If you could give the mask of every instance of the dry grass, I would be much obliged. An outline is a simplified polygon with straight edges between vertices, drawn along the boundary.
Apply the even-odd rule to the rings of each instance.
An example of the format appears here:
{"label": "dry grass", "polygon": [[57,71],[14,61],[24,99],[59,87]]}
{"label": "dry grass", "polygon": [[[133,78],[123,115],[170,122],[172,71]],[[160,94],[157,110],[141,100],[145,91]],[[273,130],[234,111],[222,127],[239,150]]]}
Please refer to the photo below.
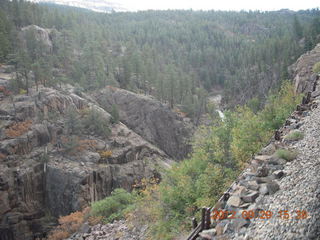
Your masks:
{"label": "dry grass", "polygon": [[57,226],[54,230],[49,233],[48,240],[62,240],[68,238],[70,235],[79,230],[82,225],[85,221],[88,214],[90,210],[89,208],[86,208],[82,211],[78,211],[66,216],[60,217],[58,221],[59,221],[59,226]]}
{"label": "dry grass", "polygon": [[112,156],[112,151],[108,150],[109,151],[99,151],[100,157],[104,159],[108,158]]}
{"label": "dry grass", "polygon": [[30,128],[32,124],[32,121],[30,120],[26,120],[28,121],[18,122],[13,124],[8,128],[5,131],[6,136],[10,137],[11,138],[19,137],[20,136],[27,132]]}

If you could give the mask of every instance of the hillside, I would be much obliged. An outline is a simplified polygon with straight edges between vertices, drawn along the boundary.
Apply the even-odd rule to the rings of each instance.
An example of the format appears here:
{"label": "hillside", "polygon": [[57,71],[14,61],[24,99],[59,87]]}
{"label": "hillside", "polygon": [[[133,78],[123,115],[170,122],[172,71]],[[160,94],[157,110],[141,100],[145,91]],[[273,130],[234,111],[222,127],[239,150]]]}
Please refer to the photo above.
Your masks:
{"label": "hillside", "polygon": [[[285,239],[307,237],[315,240],[319,230],[317,212],[318,171],[317,146],[320,57],[320,10],[316,9],[302,11],[240,12],[208,11],[153,11],[100,13],[69,6],[5,0],[0,2],[0,240],[64,240],[102,239],[111,240],[147,239],[162,240],[185,239],[194,226],[202,230],[197,240],[233,238],[255,239],[255,233],[262,239],[273,238]],[[296,222],[284,222],[277,218],[267,221],[236,219],[220,219],[199,225],[203,206],[240,213],[249,210],[269,210],[274,212],[281,207],[307,211],[309,217]]]}
{"label": "hillside", "polygon": [[[278,88],[282,80],[288,78],[287,67],[295,61],[304,51],[312,49],[318,41],[319,27],[319,13],[317,9],[297,12],[287,11],[261,12],[183,11],[145,11],[134,13],[122,13],[102,14],[70,7],[58,6],[46,6],[23,2],[14,2],[2,1],[1,6],[1,28],[3,43],[0,57],[1,61],[9,61],[16,64],[20,73],[25,68],[35,71],[38,81],[43,81],[45,75],[47,84],[52,85],[66,82],[80,87],[90,92],[108,85],[119,87],[138,93],[146,93],[154,96],[160,101],[172,107],[178,107],[196,121],[200,115],[208,110],[203,97],[218,89],[223,91],[223,104],[231,107],[248,102],[251,98],[257,98],[262,106],[272,88]],[[23,50],[26,45],[17,40],[17,34],[23,27],[35,25],[48,30],[52,45],[51,51],[44,54],[41,45],[34,45],[31,32],[28,38],[27,51]],[[26,88],[26,80],[22,73],[20,85]]]}
{"label": "hillside", "polygon": [[[50,88],[41,86],[29,88],[29,95],[24,94],[10,95],[5,91],[5,87],[10,83],[10,66],[1,66],[1,85],[0,117],[1,121],[0,142],[1,187],[0,216],[1,223],[0,234],[1,239],[31,239],[35,236],[46,233],[57,217],[69,214],[109,195],[113,189],[121,187],[130,190],[134,184],[144,178],[161,178],[162,171],[172,165],[172,159],[164,151],[171,153],[165,146],[158,144],[163,150],[153,145],[121,122],[118,122],[91,97],[83,93],[75,93],[75,88],[69,85],[65,85],[60,88]],[[137,101],[145,102],[144,112],[160,111],[163,124],[180,130],[179,134],[172,132],[165,136],[165,132],[160,133],[166,140],[174,145],[177,139],[182,139],[182,133],[191,127],[190,123],[184,122],[182,118],[153,99],[130,93]],[[185,154],[188,142],[179,142],[176,149],[178,154],[181,147],[181,154]],[[148,132],[153,131],[153,127],[142,123],[135,126]],[[119,97],[126,99],[129,94],[125,91],[117,93]],[[149,116],[150,122],[159,121],[158,116]],[[103,96],[107,99],[109,88],[107,88]],[[189,133],[186,133],[186,141]]]}
{"label": "hillside", "polygon": [[211,210],[211,225],[200,233],[198,239],[204,240],[219,239],[312,239],[319,239],[320,234],[319,201],[319,174],[320,166],[318,149],[320,112],[319,107],[320,98],[319,85],[320,74],[314,72],[313,68],[320,60],[320,43],[313,50],[301,56],[291,67],[295,84],[296,91],[308,95],[290,116],[266,146],[254,156],[246,168],[232,184]]}

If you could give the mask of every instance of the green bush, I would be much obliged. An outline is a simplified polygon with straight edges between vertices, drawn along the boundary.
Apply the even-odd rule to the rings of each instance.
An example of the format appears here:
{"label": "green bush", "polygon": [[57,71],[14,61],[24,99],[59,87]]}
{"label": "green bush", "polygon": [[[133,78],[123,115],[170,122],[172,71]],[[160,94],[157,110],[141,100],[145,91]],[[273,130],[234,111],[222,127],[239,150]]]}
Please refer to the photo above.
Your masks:
{"label": "green bush", "polygon": [[317,62],[313,67],[313,72],[316,73],[320,73],[320,62]]}
{"label": "green bush", "polygon": [[75,108],[69,107],[66,111],[66,126],[69,134],[77,134],[81,133],[83,127],[81,121],[80,122],[80,117],[78,113]]}
{"label": "green bush", "polygon": [[118,109],[117,105],[112,105],[111,118],[111,123],[114,124],[118,123],[120,118]]}
{"label": "green bush", "polygon": [[134,195],[130,193],[123,189],[119,188],[120,189],[115,189],[111,194],[111,196],[107,197],[104,199],[93,203],[91,207],[91,215],[96,216],[102,216],[106,222],[110,222],[123,218],[126,211],[128,209],[132,206],[134,199]]}
{"label": "green bush", "polygon": [[295,141],[303,139],[304,135],[302,132],[297,130],[298,131],[293,131],[290,133],[286,135],[284,139],[290,141]]}
{"label": "green bush", "polygon": [[108,121],[96,110],[94,109],[90,109],[88,113],[86,115],[83,121],[83,125],[86,126],[84,127],[90,131],[93,131],[94,133],[103,137],[108,137],[111,133],[111,131],[108,125]]}
{"label": "green bush", "polygon": [[297,153],[296,152],[285,149],[280,149],[276,151],[276,156],[280,158],[287,160],[285,161],[290,161],[294,160],[297,156]]}

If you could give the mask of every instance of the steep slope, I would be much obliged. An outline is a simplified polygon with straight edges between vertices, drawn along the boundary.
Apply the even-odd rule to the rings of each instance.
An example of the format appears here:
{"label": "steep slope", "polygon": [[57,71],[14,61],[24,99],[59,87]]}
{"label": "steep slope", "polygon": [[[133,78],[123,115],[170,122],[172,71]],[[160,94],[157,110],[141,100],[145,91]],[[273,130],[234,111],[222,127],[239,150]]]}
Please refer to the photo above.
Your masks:
{"label": "steep slope", "polygon": [[292,65],[289,68],[290,71],[295,83],[296,91],[300,93],[305,93],[316,90],[315,89],[315,85],[314,84],[316,80],[317,76],[317,74],[313,73],[312,69],[315,63],[320,62],[320,44],[318,44],[314,49],[304,54]]}
{"label": "steep slope", "polygon": [[[306,117],[299,123],[302,125],[299,129],[303,132],[305,137],[301,140],[288,143],[286,147],[293,149],[299,153],[297,159],[291,162],[287,162],[284,167],[283,171],[286,175],[279,182],[280,190],[273,195],[266,196],[257,201],[259,208],[273,213],[273,217],[267,220],[258,218],[253,220],[248,230],[247,236],[252,239],[319,239],[320,233],[320,179],[319,175],[320,169],[320,161],[319,157],[320,151],[319,139],[320,125],[320,107],[308,112]],[[320,102],[320,98],[318,96],[314,101],[315,105],[319,106]],[[288,219],[285,219],[284,210],[288,211]]]}
{"label": "steep slope", "polygon": [[247,167],[224,194],[210,211],[211,224],[204,223],[204,227],[197,240],[219,239],[319,239],[320,234],[319,201],[320,191],[319,186],[320,180],[319,173],[320,169],[319,152],[320,96],[319,92],[320,76],[312,72],[313,65],[318,61],[320,54],[318,45],[315,49],[301,56],[297,62],[291,67],[294,73],[297,92],[307,93],[302,101],[280,129],[275,134],[268,145],[255,155]]}
{"label": "steep slope", "polygon": [[[112,190],[119,187],[130,190],[135,182],[143,178],[160,177],[162,169],[170,167],[171,161],[163,151],[151,144],[122,123],[109,124],[110,132],[108,136],[103,136],[89,126],[81,128],[77,134],[70,133],[70,125],[67,121],[81,121],[93,111],[105,123],[110,122],[110,114],[99,107],[97,103],[85,94],[81,97],[74,93],[74,87],[66,86],[62,89],[40,87],[38,92],[35,88],[30,88],[29,95],[17,95],[9,97],[7,92],[2,97],[0,104],[0,202],[0,239],[16,240],[23,239],[28,240],[46,233],[57,217],[78,210],[94,201],[101,199],[110,194]],[[70,118],[71,111],[75,111],[78,120]],[[2,82],[6,85],[10,80],[3,78]],[[91,125],[95,125],[95,119],[92,119]]]}
{"label": "steep slope", "polygon": [[180,116],[169,109],[169,107],[149,96],[142,96],[125,90],[112,87],[107,87],[95,93],[95,98],[103,108],[110,112],[111,112],[114,105],[119,109],[120,119],[125,124],[134,131],[150,142],[154,144],[171,156],[178,159],[181,159],[187,156],[191,149],[191,146],[188,141],[192,135],[194,129],[189,119]]}

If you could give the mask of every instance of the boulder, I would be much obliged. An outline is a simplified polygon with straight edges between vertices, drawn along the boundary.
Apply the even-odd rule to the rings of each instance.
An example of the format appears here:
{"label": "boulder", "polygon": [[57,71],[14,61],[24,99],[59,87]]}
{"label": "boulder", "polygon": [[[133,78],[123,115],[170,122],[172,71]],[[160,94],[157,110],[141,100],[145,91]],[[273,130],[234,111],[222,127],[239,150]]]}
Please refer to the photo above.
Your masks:
{"label": "boulder", "polygon": [[267,184],[265,183],[264,183],[260,185],[259,191],[261,195],[265,195],[268,194],[269,191],[268,190]]}
{"label": "boulder", "polygon": [[229,206],[236,207],[240,207],[240,206],[242,202],[240,196],[234,195],[233,195],[228,199],[227,204]]}
{"label": "boulder", "polygon": [[273,172],[273,176],[277,179],[279,179],[283,177],[284,175],[285,177],[285,172],[281,170],[277,170]]}
{"label": "boulder", "polygon": [[242,181],[240,184],[248,189],[252,190],[256,190],[255,191],[259,189],[259,184],[254,180],[250,180],[252,181]]}
{"label": "boulder", "polygon": [[280,187],[278,183],[274,181],[270,181],[272,182],[267,183],[267,186],[269,194],[273,194],[280,189]]}
{"label": "boulder", "polygon": [[228,229],[228,228],[230,221],[228,220],[224,220],[220,222],[219,222],[215,228],[216,231],[216,235],[219,236],[224,234]]}
{"label": "boulder", "polygon": [[274,144],[272,143],[270,143],[270,144],[263,148],[259,153],[259,155],[272,155],[276,150],[276,148]]}
{"label": "boulder", "polygon": [[269,172],[269,170],[267,166],[265,165],[258,167],[257,171],[256,176],[260,177],[264,177],[268,176]]}
{"label": "boulder", "polygon": [[239,231],[242,227],[246,227],[249,226],[250,222],[250,220],[249,219],[245,219],[241,217],[242,218],[232,219],[231,223],[233,228],[235,231]]}
{"label": "boulder", "polygon": [[203,238],[204,239],[210,240],[213,239],[216,234],[216,229],[208,229],[210,230],[205,230],[200,233],[199,236]]}
{"label": "boulder", "polygon": [[255,191],[252,191],[250,190],[245,193],[241,195],[241,198],[244,202],[249,203],[253,203],[258,196],[259,196],[259,192]]}

